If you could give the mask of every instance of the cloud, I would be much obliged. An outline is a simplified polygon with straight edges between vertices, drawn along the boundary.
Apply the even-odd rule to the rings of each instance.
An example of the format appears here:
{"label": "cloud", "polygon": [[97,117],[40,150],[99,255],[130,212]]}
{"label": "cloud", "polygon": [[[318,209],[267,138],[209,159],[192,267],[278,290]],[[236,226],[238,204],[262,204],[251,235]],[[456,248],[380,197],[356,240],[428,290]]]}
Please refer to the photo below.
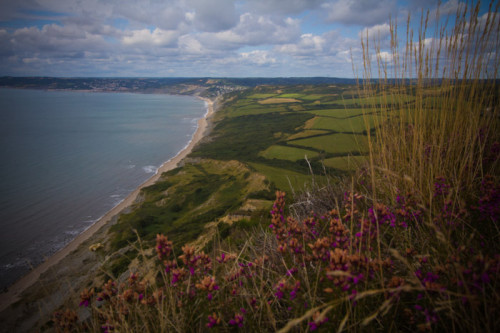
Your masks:
{"label": "cloud", "polygon": [[260,65],[260,66],[264,65],[273,64],[277,62],[276,58],[272,57],[268,51],[260,50],[253,50],[255,51],[248,52],[244,52],[240,54],[241,59],[250,63]]}
{"label": "cloud", "polygon": [[322,0],[286,0],[286,2],[279,0],[250,0],[252,1],[247,1],[243,7],[245,10],[262,14],[271,15],[269,14],[288,15],[301,13],[307,10],[313,10],[318,8],[324,1]]}
{"label": "cloud", "polygon": [[238,17],[233,0],[213,0],[209,1],[205,0],[186,0],[190,10],[194,12],[192,19],[196,28],[201,31],[214,32],[230,29],[236,25],[238,21]]}
{"label": "cloud", "polygon": [[311,34],[303,34],[298,42],[293,44],[287,44],[277,47],[277,51],[283,53],[294,55],[309,55],[313,56],[317,54],[322,52],[326,41],[323,37]]}
{"label": "cloud", "polygon": [[[418,20],[422,7],[436,11],[436,0],[187,0],[21,0],[0,2],[0,75],[46,75],[81,76],[102,75],[135,76],[258,75],[274,76],[323,75],[352,76],[351,58],[358,68],[362,61],[359,37],[369,35],[371,40],[380,36],[380,56],[388,60],[389,14],[405,25],[406,14],[411,11]],[[464,0],[448,0],[441,5],[440,13],[453,15]],[[484,26],[485,16],[482,10],[479,26]],[[490,53],[497,51],[492,45]]]}
{"label": "cloud", "polygon": [[34,27],[16,29],[12,34],[10,40],[12,46],[17,53],[24,54],[31,52],[38,53],[47,53],[46,56],[57,57],[64,57],[70,54],[75,54],[87,50],[91,50],[107,48],[107,44],[104,40],[102,36],[89,33],[74,26],[60,26],[55,24],[46,25],[41,29]]}
{"label": "cloud", "polygon": [[327,12],[327,20],[330,22],[342,23],[348,25],[373,25],[385,22],[389,19],[390,13],[395,17],[397,1],[395,0],[380,0],[376,1],[370,0],[334,0],[334,1],[326,3],[322,6]]}
{"label": "cloud", "polygon": [[250,13],[246,13],[240,16],[239,24],[232,29],[221,32],[211,35],[205,35],[208,41],[216,45],[231,48],[236,48],[245,45],[263,45],[282,44],[294,40],[300,36],[300,25],[298,20],[290,18],[274,20],[267,16],[254,15]]}
{"label": "cloud", "polygon": [[387,22],[382,24],[374,25],[375,26],[365,28],[359,32],[358,36],[361,38],[366,39],[368,35],[368,37],[370,41],[374,39],[377,40],[384,40],[391,36],[391,31],[390,26]]}
{"label": "cloud", "polygon": [[170,30],[168,31],[157,28],[152,31],[146,29],[136,30],[132,31],[122,38],[122,42],[124,45],[128,45],[144,47],[153,46],[165,47],[172,46],[176,45],[177,40],[179,36],[178,32],[174,30]]}

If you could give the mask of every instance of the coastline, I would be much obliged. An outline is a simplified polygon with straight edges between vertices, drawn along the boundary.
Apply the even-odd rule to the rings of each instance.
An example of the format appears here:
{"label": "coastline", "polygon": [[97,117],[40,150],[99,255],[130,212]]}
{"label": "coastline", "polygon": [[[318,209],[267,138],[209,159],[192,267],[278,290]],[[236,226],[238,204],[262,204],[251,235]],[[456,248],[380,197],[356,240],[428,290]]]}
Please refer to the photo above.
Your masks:
{"label": "coastline", "polygon": [[83,243],[94,235],[104,226],[108,224],[118,215],[134,203],[142,189],[153,184],[160,178],[163,173],[176,168],[179,164],[192,150],[197,143],[203,138],[208,127],[208,118],[212,116],[214,112],[214,100],[198,96],[195,97],[205,101],[207,110],[203,117],[198,120],[197,125],[197,129],[186,146],[173,157],[162,164],[153,176],[140,185],[124,199],[104,215],[91,226],[81,233],[73,240],[60,250],[32,270],[9,287],[7,292],[2,293],[0,299],[0,312],[21,299],[21,295],[24,291],[37,282],[41,275],[49,269],[57,264],[71,253],[80,247]]}

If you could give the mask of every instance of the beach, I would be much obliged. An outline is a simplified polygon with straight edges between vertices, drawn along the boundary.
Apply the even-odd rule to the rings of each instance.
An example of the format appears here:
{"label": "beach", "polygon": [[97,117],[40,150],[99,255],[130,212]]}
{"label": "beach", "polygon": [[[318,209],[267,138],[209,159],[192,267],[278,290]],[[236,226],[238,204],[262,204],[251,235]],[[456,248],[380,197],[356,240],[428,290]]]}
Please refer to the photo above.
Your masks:
{"label": "beach", "polygon": [[[0,311],[3,311],[21,299],[24,292],[38,281],[42,275],[58,264],[70,254],[75,253],[87,242],[98,234],[105,226],[109,227],[109,224],[116,219],[119,214],[130,207],[135,203],[142,188],[152,185],[160,178],[163,173],[176,168],[179,164],[192,150],[197,143],[202,139],[206,132],[208,125],[208,119],[214,112],[214,101],[207,98],[197,97],[206,102],[207,110],[204,116],[198,120],[196,130],[188,144],[175,156],[160,166],[154,175],[138,187],[123,200],[109,211],[96,222],[78,236],[62,249],[46,260],[8,288],[7,292],[1,294],[0,301]],[[90,252],[86,247],[85,252]]]}

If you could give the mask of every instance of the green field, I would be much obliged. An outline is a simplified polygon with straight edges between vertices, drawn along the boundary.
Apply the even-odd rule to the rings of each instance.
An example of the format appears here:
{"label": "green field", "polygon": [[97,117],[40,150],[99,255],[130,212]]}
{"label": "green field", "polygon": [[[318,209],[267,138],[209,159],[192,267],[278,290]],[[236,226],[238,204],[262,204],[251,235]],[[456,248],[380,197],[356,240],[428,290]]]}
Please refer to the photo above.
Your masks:
{"label": "green field", "polygon": [[282,94],[275,97],[282,98],[294,98],[299,99],[303,97],[305,95],[301,93],[288,93],[286,94]]}
{"label": "green field", "polygon": [[325,166],[334,168],[346,171],[354,170],[356,169],[365,162],[366,162],[366,157],[364,156],[342,156],[340,157],[335,157],[327,159],[326,159],[322,162],[326,165]]}
{"label": "green field", "polygon": [[367,106],[368,107],[372,105],[381,105],[397,103],[406,103],[411,102],[415,100],[415,96],[405,95],[400,95],[396,96],[392,95],[387,95],[385,96],[381,96],[361,98],[356,98],[346,99],[340,100],[340,104],[347,105],[354,105],[354,104]]}
{"label": "green field", "polygon": [[365,151],[366,141],[366,137],[361,135],[355,136],[357,135],[339,133],[337,134],[327,135],[303,139],[295,140],[290,142],[296,145],[306,148],[308,147],[312,148],[329,153],[346,154],[353,152]]}
{"label": "green field", "polygon": [[248,164],[258,172],[264,175],[280,189],[289,192],[293,189],[295,190],[299,189],[303,189],[306,185],[311,183],[312,179],[311,174],[305,174],[287,170],[280,168],[258,163],[250,163]]}
{"label": "green field", "polygon": [[270,147],[261,153],[261,157],[262,156],[268,159],[281,159],[295,161],[302,159],[306,156],[310,158],[318,156],[318,153],[313,151],[299,148],[283,146],[284,145],[275,145]]}
{"label": "green field", "polygon": [[309,110],[305,112],[320,116],[338,118],[344,118],[360,116],[370,113],[371,109],[351,109],[342,108],[338,109],[327,109]]}
{"label": "green field", "polygon": [[292,135],[288,137],[288,140],[292,140],[297,139],[309,137],[319,135],[328,134],[329,132],[330,131],[320,130],[306,130]]}
{"label": "green field", "polygon": [[337,132],[344,132],[342,133],[351,132],[359,133],[366,130],[367,126],[364,122],[368,122],[369,127],[372,128],[374,123],[374,116],[369,115],[367,116],[361,116],[350,118],[344,119],[340,119],[325,117],[316,117],[312,123],[310,129],[323,130],[329,130]]}
{"label": "green field", "polygon": [[256,93],[257,94],[253,94],[246,97],[249,99],[263,99],[275,96],[278,94],[270,93],[266,94],[262,94]]}

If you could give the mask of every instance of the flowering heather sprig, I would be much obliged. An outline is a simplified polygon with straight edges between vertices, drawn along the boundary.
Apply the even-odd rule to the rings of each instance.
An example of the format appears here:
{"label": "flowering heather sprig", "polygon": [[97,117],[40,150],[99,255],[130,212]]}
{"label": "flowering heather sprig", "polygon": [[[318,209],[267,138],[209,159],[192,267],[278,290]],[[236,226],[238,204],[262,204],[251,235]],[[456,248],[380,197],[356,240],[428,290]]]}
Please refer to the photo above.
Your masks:
{"label": "flowering heather sprig", "polygon": [[314,331],[318,329],[320,327],[327,322],[328,322],[329,318],[325,316],[321,316],[320,312],[315,312],[312,317],[313,321],[312,321],[308,323],[310,331]]}
{"label": "flowering heather sprig", "polygon": [[166,236],[162,234],[157,234],[156,241],[156,250],[159,260],[166,260],[169,256],[172,251],[172,242],[168,240],[167,236]]}
{"label": "flowering heather sprig", "polygon": [[107,283],[103,285],[102,290],[102,291],[98,293],[97,301],[98,300],[99,301],[108,300],[116,295],[117,293],[116,283],[110,279]]}
{"label": "flowering heather sprig", "polygon": [[425,289],[429,291],[444,291],[446,288],[441,284],[437,283],[437,282],[440,278],[440,276],[438,272],[430,271],[423,273],[421,269],[417,269],[414,274],[420,281]]}
{"label": "flowering heather sprig", "polygon": [[359,213],[358,206],[358,202],[364,197],[358,193],[346,192],[344,194],[344,203],[345,215],[342,217],[344,221],[346,221],[357,218]]}
{"label": "flowering heather sprig", "polygon": [[67,309],[64,311],[58,311],[54,312],[52,319],[57,332],[70,332],[74,331],[78,320],[78,316],[75,311]]}
{"label": "flowering heather sprig", "polygon": [[434,197],[442,196],[446,197],[449,193],[450,185],[448,184],[447,183],[445,178],[441,176],[435,178],[434,187]]}
{"label": "flowering heather sprig", "polygon": [[218,263],[223,264],[233,260],[236,258],[236,255],[232,254],[225,254],[223,251],[220,256],[221,257],[217,257],[216,260]]}
{"label": "flowering heather sprig", "polygon": [[106,324],[101,325],[101,329],[103,330],[103,333],[107,333],[114,332],[114,326],[108,322],[104,323]]}
{"label": "flowering heather sprig", "polygon": [[329,219],[329,228],[331,247],[337,247],[345,249],[349,246],[349,231],[341,221],[339,212],[336,210],[331,210],[327,216]]}
{"label": "flowering heather sprig", "polygon": [[285,198],[285,193],[277,190],[276,195],[276,199],[272,208],[271,213],[272,220],[270,226],[273,232],[276,236],[278,240],[285,234],[284,228],[284,224],[285,220],[284,216]]}
{"label": "flowering heather sprig", "polygon": [[491,175],[487,175],[483,180],[481,184],[480,190],[482,195],[479,200],[477,206],[472,207],[479,211],[481,215],[481,219],[485,220],[490,219],[496,222],[500,220],[500,184],[497,183]]}
{"label": "flowering heather sprig", "polygon": [[498,282],[498,278],[500,274],[500,255],[495,255],[492,259],[479,254],[468,260],[466,264],[461,266],[460,272],[463,277],[463,279],[457,281],[458,286],[463,288],[470,293],[474,294],[485,293],[487,285],[496,285]]}
{"label": "flowering heather sprig", "polygon": [[297,296],[297,293],[300,289],[300,281],[296,280],[294,284],[290,284],[286,279],[282,279],[275,285],[274,289],[277,291],[273,294],[280,300],[285,296],[285,292],[289,290],[290,290],[289,297],[290,295],[290,300],[294,300]]}
{"label": "flowering heather sprig", "polygon": [[464,208],[460,208],[459,206],[454,204],[452,200],[446,197],[443,201],[439,211],[434,218],[434,220],[436,223],[440,221],[451,227],[455,227],[459,226],[459,220],[464,218],[468,212]]}
{"label": "flowering heather sprig", "polygon": [[376,203],[376,204],[368,209],[369,217],[371,221],[372,224],[377,224],[381,225],[385,224],[389,224],[389,226],[394,227],[396,226],[396,220],[395,216],[390,210],[387,206],[381,203]]}
{"label": "flowering heather sprig", "polygon": [[152,295],[148,296],[147,298],[143,298],[141,301],[141,303],[145,305],[152,306],[159,304],[162,300],[164,298],[163,291],[162,289],[158,289],[154,291]]}
{"label": "flowering heather sprig", "polygon": [[205,276],[200,282],[195,285],[196,289],[203,290],[208,292],[207,297],[211,301],[213,297],[212,292],[218,290],[219,290],[219,286],[216,284],[215,279],[213,276]]}
{"label": "flowering heather sprig", "polygon": [[328,237],[318,238],[314,243],[309,243],[308,245],[312,252],[312,257],[311,259],[324,261],[328,261],[330,254],[330,249],[332,246],[332,242],[330,238]]}
{"label": "flowering heather sprig", "polygon": [[233,318],[229,320],[228,324],[232,326],[236,326],[240,328],[242,328],[244,325],[244,317],[242,313],[240,312],[241,313],[236,313],[234,317]]}
{"label": "flowering heather sprig", "polygon": [[414,196],[412,193],[407,193],[404,195],[398,194],[396,198],[396,203],[395,212],[399,225],[405,228],[415,223],[421,223],[423,214],[421,209],[417,208],[418,206]]}
{"label": "flowering heather sprig", "polygon": [[182,268],[176,268],[171,271],[172,276],[171,280],[171,284],[174,285],[176,285],[179,281],[183,281],[185,277],[186,277],[188,273],[185,269],[181,267]]}
{"label": "flowering heather sprig", "polygon": [[80,294],[80,301],[79,306],[83,306],[88,307],[92,298],[94,294],[94,289],[87,290],[89,289],[85,288]]}
{"label": "flowering heather sprig", "polygon": [[173,260],[166,260],[162,263],[164,263],[165,271],[167,273],[171,272],[173,269],[177,268],[177,261]]}
{"label": "flowering heather sprig", "polygon": [[215,326],[220,325],[221,321],[220,316],[219,318],[215,312],[211,315],[208,315],[208,322],[205,327],[212,328]]}

